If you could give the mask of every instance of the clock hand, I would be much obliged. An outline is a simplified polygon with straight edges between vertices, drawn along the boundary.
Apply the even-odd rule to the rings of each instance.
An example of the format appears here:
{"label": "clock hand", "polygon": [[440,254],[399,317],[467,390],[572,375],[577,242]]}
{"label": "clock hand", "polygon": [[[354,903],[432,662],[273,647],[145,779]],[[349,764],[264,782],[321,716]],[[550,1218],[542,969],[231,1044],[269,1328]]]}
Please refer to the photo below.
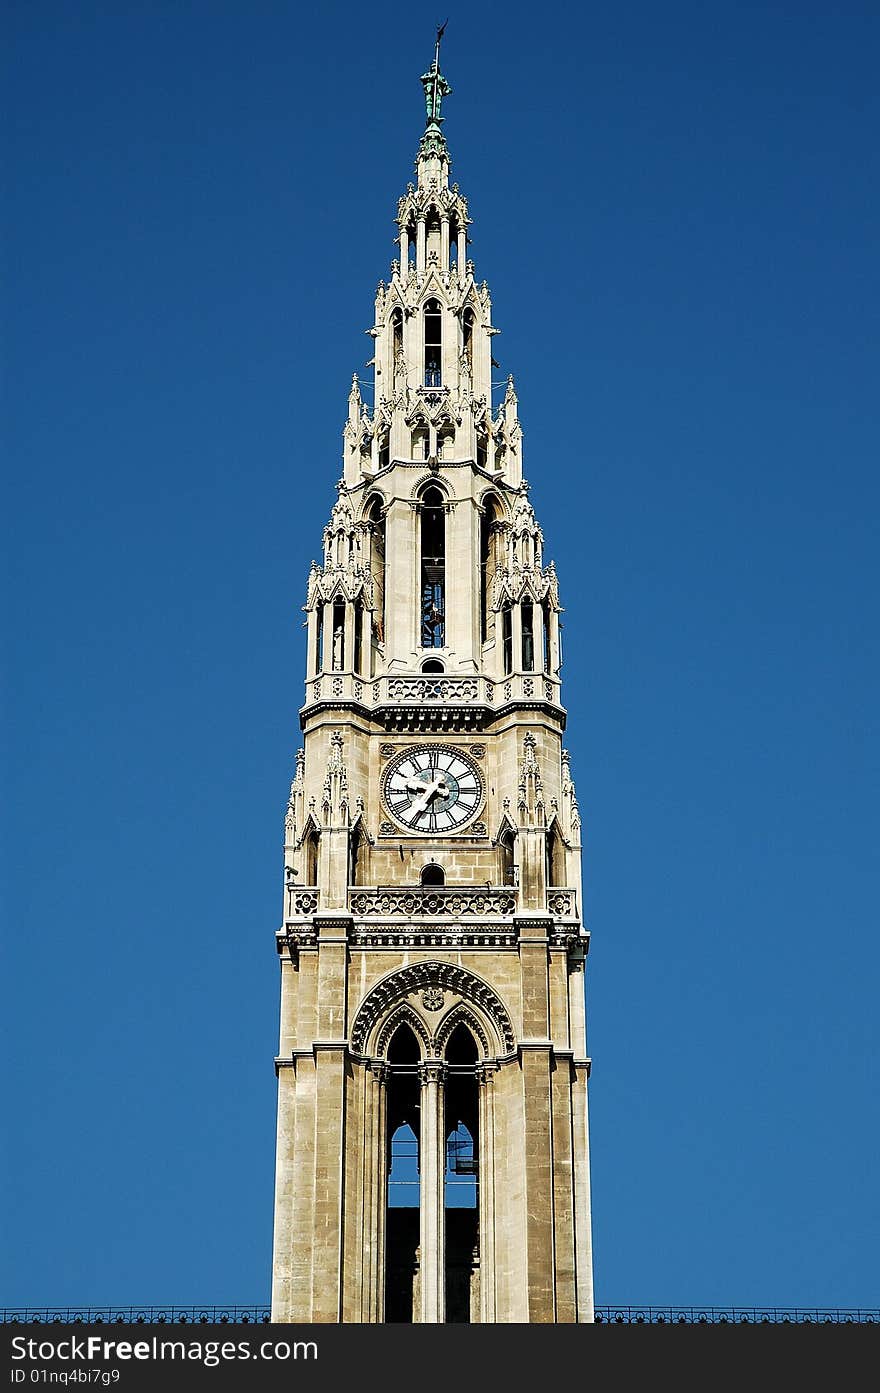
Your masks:
{"label": "clock hand", "polygon": [[427,810],[430,804],[440,793],[448,795],[449,789],[444,776],[440,775],[427,784],[418,783],[414,780],[407,780],[407,787],[409,791],[411,784],[415,785],[421,793],[421,797],[415,800],[411,806],[410,812],[413,816],[417,817]]}

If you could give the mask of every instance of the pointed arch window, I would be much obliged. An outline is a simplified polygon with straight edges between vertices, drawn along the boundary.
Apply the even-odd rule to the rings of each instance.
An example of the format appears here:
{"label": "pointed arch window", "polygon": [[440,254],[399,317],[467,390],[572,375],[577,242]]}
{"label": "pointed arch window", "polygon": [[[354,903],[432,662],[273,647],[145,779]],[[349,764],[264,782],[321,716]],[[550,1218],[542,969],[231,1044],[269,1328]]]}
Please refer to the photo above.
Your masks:
{"label": "pointed arch window", "polygon": [[345,662],[345,614],[346,608],[344,600],[336,600],[333,605],[332,659],[332,671],[343,671]]}
{"label": "pointed arch window", "polygon": [[421,643],[423,648],[442,648],[445,642],[445,509],[443,496],[439,489],[433,487],[426,490],[422,498],[421,517]]}
{"label": "pointed arch window", "polygon": [[[374,497],[367,508],[365,516],[369,526],[369,567],[373,582],[373,624],[375,628],[375,642],[384,643],[385,540],[385,523],[381,498]],[[373,649],[369,633],[367,639],[367,656],[366,675],[371,675],[373,668]]]}
{"label": "pointed arch window", "polygon": [[417,1295],[415,1278],[418,1267],[420,1196],[419,1117],[419,1084],[416,1070],[420,1057],[419,1045],[411,1028],[403,1022],[395,1032],[388,1047],[387,1120],[386,1144],[387,1150],[385,1288],[385,1319],[387,1323],[411,1323],[418,1318],[415,1310]]}
{"label": "pointed arch window", "polygon": [[463,343],[463,350],[472,368],[473,360],[473,335],[475,320],[473,309],[467,308],[462,317]]}
{"label": "pointed arch window", "polygon": [[461,1021],[453,1031],[446,1046],[447,1075],[444,1130],[446,1148],[444,1184],[445,1232],[445,1302],[447,1323],[471,1323],[478,1300],[479,1250],[480,1246],[478,1153],[479,1141],[479,1091],[476,1076],[478,1053],[474,1037]]}
{"label": "pointed arch window", "polygon": [[442,380],[442,311],[439,301],[432,297],[425,304],[423,316],[424,324],[424,385],[430,387],[440,387]]}
{"label": "pointed arch window", "polygon": [[509,603],[503,607],[501,614],[502,638],[503,669],[505,676],[512,672],[513,645],[512,640],[512,609]]}
{"label": "pointed arch window", "polygon": [[480,524],[480,603],[481,641],[485,643],[494,633],[495,614],[492,608],[492,601],[496,568],[496,538],[500,507],[496,499],[491,496],[485,499]]}
{"label": "pointed arch window", "polygon": [[304,883],[309,886],[316,886],[318,881],[319,837],[317,831],[312,829],[306,838],[304,846]]}
{"label": "pointed arch window", "polygon": [[522,669],[525,673],[534,671],[535,656],[534,633],[534,616],[533,605],[530,600],[524,600],[521,605],[522,645]]}

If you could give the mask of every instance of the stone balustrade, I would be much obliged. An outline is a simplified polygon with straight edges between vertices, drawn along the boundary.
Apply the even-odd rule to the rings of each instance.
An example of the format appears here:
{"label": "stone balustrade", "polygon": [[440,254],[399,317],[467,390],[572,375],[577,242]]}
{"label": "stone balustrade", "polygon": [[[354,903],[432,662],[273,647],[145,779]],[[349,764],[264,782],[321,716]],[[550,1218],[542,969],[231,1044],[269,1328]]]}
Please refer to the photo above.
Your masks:
{"label": "stone balustrade", "polygon": [[[514,915],[519,907],[519,891],[516,886],[481,886],[349,887],[348,900],[349,910],[356,918],[371,917],[439,918],[450,919],[470,918],[495,919]],[[310,917],[320,909],[320,893],[317,886],[288,886],[287,919]],[[547,908],[554,918],[577,918],[577,897],[574,889],[551,887],[547,893]]]}
{"label": "stone balustrade", "polygon": [[388,916],[461,918],[477,916],[482,918],[514,915],[518,905],[518,890],[514,887],[474,887],[433,886],[412,888],[400,887],[349,887],[349,907],[355,916]]}
{"label": "stone balustrade", "polygon": [[454,674],[386,675],[370,679],[348,672],[322,673],[306,681],[305,704],[342,702],[360,704],[370,708],[389,706],[451,706],[458,709],[470,706],[486,706],[497,709],[512,701],[543,701],[560,705],[560,684],[558,679],[542,673],[516,673],[497,680],[482,675]]}

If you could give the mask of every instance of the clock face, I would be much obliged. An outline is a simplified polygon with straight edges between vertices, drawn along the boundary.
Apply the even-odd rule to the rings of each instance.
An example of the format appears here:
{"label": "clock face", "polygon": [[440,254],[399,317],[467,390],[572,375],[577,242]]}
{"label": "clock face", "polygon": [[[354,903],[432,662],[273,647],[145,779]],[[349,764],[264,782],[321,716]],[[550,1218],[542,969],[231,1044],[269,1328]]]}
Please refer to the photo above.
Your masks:
{"label": "clock face", "polygon": [[439,746],[426,746],[409,749],[394,758],[385,774],[383,791],[386,805],[397,820],[410,830],[429,834],[453,831],[471,819],[480,807],[483,795],[481,779],[477,768],[469,758],[450,748]]}

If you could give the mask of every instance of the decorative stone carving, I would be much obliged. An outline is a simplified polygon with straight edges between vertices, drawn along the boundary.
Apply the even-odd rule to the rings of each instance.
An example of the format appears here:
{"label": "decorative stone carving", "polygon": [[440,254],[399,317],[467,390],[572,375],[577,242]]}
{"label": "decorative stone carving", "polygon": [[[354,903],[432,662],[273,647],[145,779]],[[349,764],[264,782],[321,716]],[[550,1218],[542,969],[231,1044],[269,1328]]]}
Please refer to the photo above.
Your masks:
{"label": "decorative stone carving", "polygon": [[528,730],[523,739],[523,756],[518,787],[518,807],[521,819],[532,821],[543,821],[544,809],[544,800],[542,775],[536,751],[536,739],[532,732]]}
{"label": "decorative stone carving", "polygon": [[453,918],[478,916],[483,917],[515,914],[518,904],[516,888],[508,887],[491,888],[483,887],[476,888],[436,887],[402,888],[350,888],[349,905],[352,913],[359,916],[400,914],[408,917],[441,916]]}
{"label": "decorative stone carving", "polygon": [[356,1013],[351,1032],[351,1048],[358,1053],[363,1053],[367,1038],[377,1023],[398,1001],[412,993],[434,985],[442,987],[479,1007],[492,1024],[505,1051],[512,1054],[516,1044],[516,1037],[510,1017],[500,998],[490,985],[469,971],[454,964],[436,961],[428,961],[411,964],[392,973],[378,982],[367,994]]}
{"label": "decorative stone carving", "polygon": [[330,739],[330,750],[323,787],[322,803],[325,819],[330,820],[335,813],[347,819],[348,801],[348,778],[346,765],[343,754],[343,739],[340,732],[334,731]]}
{"label": "decorative stone carving", "polygon": [[312,914],[317,910],[319,902],[319,894],[317,888],[299,888],[292,891],[291,898],[291,913],[295,916],[307,916]]}
{"label": "decorative stone carving", "polygon": [[464,702],[475,701],[479,694],[479,685],[477,679],[440,677],[434,678],[395,678],[390,680],[388,684],[389,699],[395,701],[455,701]]}
{"label": "decorative stone carving", "polygon": [[429,986],[422,991],[421,996],[422,1005],[429,1011],[433,1013],[442,1009],[445,1001],[445,995],[442,989],[436,986]]}

